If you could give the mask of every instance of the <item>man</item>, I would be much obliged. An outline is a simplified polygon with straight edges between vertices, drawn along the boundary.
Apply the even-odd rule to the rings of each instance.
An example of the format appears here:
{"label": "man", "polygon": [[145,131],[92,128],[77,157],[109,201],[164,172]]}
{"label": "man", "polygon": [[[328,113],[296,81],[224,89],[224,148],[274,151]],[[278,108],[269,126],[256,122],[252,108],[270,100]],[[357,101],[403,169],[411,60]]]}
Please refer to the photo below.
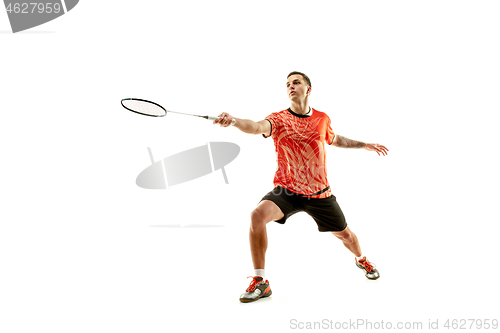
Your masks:
{"label": "man", "polygon": [[263,197],[259,204],[251,213],[250,238],[250,246],[255,273],[249,287],[240,297],[240,302],[252,302],[271,295],[269,281],[265,279],[265,255],[268,243],[267,239],[266,224],[271,221],[283,223],[292,215],[301,211],[308,213],[316,222],[320,232],[332,232],[356,257],[356,265],[363,270],[367,279],[379,279],[379,273],[362,253],[357,237],[347,226],[344,216],[331,191],[326,175],[326,156],[324,144],[345,148],[360,148],[386,155],[389,149],[381,145],[365,143],[348,139],[333,132],[328,115],[309,106],[309,97],[312,89],[309,77],[302,72],[292,72],[288,75],[286,86],[291,105],[287,110],[273,113],[260,122],[235,118],[227,113],[222,113],[214,123],[227,128],[236,119],[235,127],[245,133],[254,134],[262,134],[265,138],[272,136],[276,148],[278,167],[274,179],[274,189]]}

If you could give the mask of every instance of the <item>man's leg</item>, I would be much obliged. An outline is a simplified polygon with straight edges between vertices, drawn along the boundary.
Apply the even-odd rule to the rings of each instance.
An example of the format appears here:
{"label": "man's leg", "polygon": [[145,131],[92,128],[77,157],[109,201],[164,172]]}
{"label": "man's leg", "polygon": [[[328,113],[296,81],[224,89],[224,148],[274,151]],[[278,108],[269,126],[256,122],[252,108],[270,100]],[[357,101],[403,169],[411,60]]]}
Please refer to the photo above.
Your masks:
{"label": "man's leg", "polygon": [[377,269],[375,269],[374,265],[367,260],[366,257],[360,258],[362,254],[360,246],[357,238],[355,234],[347,226],[343,231],[339,232],[332,232],[335,236],[341,240],[347,249],[348,248],[356,257],[356,265],[365,272],[365,276],[369,279],[375,280],[381,277]]}
{"label": "man's leg", "polygon": [[267,248],[267,232],[266,227],[267,223],[276,220],[280,220],[284,215],[278,206],[273,202],[269,200],[262,200],[256,208],[252,211],[251,216],[250,232],[249,234],[251,251],[254,268],[256,270],[249,287],[246,290],[240,297],[240,302],[252,302],[264,297],[269,297],[272,293],[268,280],[264,278],[265,256]]}
{"label": "man's leg", "polygon": [[265,269],[265,255],[268,243],[266,225],[272,221],[280,220],[284,215],[278,206],[273,202],[269,200],[262,200],[259,204],[251,213],[251,218],[250,231],[249,235],[252,258],[254,269]]}
{"label": "man's leg", "polygon": [[332,234],[342,241],[345,247],[348,249],[357,257],[361,256],[362,252],[357,238],[355,234],[348,228],[350,227],[346,227],[343,231],[337,232],[332,232]]}

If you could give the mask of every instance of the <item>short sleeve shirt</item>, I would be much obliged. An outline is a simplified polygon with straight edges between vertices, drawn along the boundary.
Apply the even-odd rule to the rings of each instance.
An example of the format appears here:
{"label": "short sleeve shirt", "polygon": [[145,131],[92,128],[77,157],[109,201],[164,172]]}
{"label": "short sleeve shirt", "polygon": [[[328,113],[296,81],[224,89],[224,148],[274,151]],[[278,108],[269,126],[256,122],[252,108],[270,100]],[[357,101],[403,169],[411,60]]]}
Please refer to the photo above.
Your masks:
{"label": "short sleeve shirt", "polygon": [[[271,124],[271,136],[274,142],[277,156],[277,170],[274,177],[274,186],[280,186],[298,194],[309,195],[322,191],[329,186],[327,178],[325,143],[331,144],[335,136],[331,126],[331,121],[327,114],[311,108],[309,114],[303,115],[296,114],[290,109],[272,113],[266,118]],[[327,190],[319,195],[311,196],[315,198],[323,198],[331,195],[331,190]]]}

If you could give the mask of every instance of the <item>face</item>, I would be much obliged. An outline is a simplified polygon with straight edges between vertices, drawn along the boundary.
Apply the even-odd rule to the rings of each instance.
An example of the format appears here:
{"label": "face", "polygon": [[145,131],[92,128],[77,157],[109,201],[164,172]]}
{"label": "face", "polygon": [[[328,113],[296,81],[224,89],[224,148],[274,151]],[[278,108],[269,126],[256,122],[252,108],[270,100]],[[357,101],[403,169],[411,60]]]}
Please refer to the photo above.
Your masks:
{"label": "face", "polygon": [[289,77],[286,84],[288,96],[290,100],[299,100],[303,99],[310,94],[311,88],[305,82],[301,74],[294,74]]}

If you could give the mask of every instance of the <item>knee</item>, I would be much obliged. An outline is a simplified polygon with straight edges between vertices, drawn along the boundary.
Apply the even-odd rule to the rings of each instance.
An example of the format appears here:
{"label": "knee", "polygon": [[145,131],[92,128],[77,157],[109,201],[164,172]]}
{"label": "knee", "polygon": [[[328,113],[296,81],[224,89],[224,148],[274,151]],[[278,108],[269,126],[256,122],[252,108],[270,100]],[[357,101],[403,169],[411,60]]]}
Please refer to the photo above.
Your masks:
{"label": "knee", "polygon": [[251,223],[250,228],[252,231],[255,230],[260,229],[266,225],[268,221],[266,221],[265,216],[261,210],[257,208],[251,212]]}
{"label": "knee", "polygon": [[337,238],[344,242],[348,243],[352,243],[354,240],[353,236],[351,232],[347,230],[345,230],[341,232],[337,232],[333,233]]}

